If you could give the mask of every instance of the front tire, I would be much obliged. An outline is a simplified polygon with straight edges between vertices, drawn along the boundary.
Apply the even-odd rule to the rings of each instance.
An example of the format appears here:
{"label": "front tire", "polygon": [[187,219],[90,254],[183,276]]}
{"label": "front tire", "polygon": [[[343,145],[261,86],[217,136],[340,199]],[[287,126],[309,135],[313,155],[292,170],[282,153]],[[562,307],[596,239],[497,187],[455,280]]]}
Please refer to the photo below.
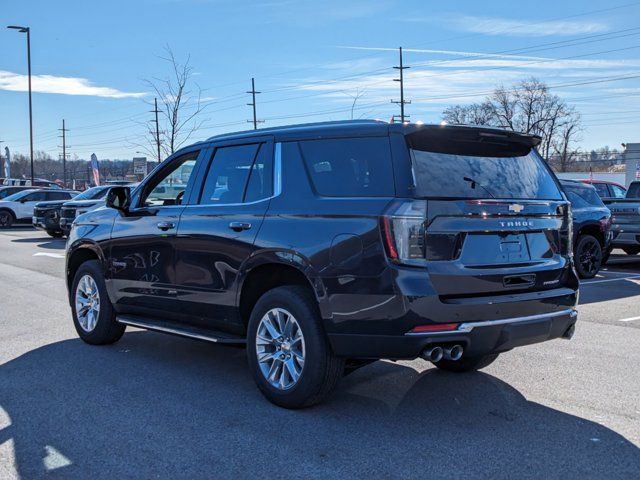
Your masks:
{"label": "front tire", "polygon": [[12,212],[8,210],[4,210],[0,211],[0,228],[8,228],[12,226],[16,219]]}
{"label": "front tire", "polygon": [[102,345],[114,343],[120,339],[124,333],[126,326],[117,322],[115,313],[107,295],[103,272],[99,262],[95,260],[89,260],[79,267],[74,277],[71,290],[72,294],[71,303],[74,326],[81,339],[87,343],[94,345]]}
{"label": "front tire", "polygon": [[54,238],[61,238],[63,237],[63,233],[60,231],[50,230],[46,230],[46,233],[50,236]]}
{"label": "front tire", "polygon": [[464,357],[456,361],[443,359],[437,362],[432,362],[436,367],[442,370],[457,373],[461,373],[479,370],[486,367],[492,363],[498,358],[499,354],[491,354],[468,357]]}
{"label": "front tire", "polygon": [[247,350],[249,367],[259,389],[268,400],[281,407],[293,409],[308,407],[321,402],[329,396],[342,376],[344,369],[344,359],[336,357],[332,352],[323,329],[320,315],[312,293],[306,288],[298,286],[286,286],[273,289],[264,294],[257,302],[251,314],[248,327]]}
{"label": "front tire", "polygon": [[594,236],[584,234],[577,239],[574,257],[576,269],[580,278],[587,279],[595,277],[602,265],[603,255],[601,244]]}

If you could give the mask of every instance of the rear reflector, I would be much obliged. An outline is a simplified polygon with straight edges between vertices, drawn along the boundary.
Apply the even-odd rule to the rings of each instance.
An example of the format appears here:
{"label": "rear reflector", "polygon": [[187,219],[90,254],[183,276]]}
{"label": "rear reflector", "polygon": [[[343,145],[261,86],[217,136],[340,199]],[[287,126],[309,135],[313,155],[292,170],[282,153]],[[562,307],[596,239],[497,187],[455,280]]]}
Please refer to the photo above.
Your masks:
{"label": "rear reflector", "polygon": [[433,332],[450,331],[454,331],[458,329],[459,323],[445,323],[441,324],[422,325],[414,327],[409,333],[424,333]]}

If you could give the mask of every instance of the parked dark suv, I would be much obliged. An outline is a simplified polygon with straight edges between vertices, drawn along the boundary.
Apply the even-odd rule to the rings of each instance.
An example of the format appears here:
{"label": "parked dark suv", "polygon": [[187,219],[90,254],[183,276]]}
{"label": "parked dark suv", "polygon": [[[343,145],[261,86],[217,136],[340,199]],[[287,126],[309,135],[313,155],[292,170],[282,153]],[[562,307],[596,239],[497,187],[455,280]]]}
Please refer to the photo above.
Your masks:
{"label": "parked dark suv", "polygon": [[607,261],[611,251],[612,232],[611,227],[611,213],[600,198],[595,188],[591,185],[576,180],[559,180],[565,194],[572,205],[574,241],[574,261],[578,275],[582,278],[594,278],[603,264]]}
{"label": "parked dark suv", "polygon": [[74,222],[67,245],[66,272],[74,323],[80,337],[91,345],[117,342],[127,325],[214,342],[246,345],[249,367],[261,391],[271,402],[294,409],[324,400],[346,370],[375,359],[427,359],[443,370],[458,372],[480,369],[511,348],[561,337],[570,338],[575,327],[578,281],[572,262],[570,208],[554,176],[534,149],[540,138],[486,128],[389,124],[373,120],[292,126],[219,136],[183,149],[170,157],[134,190],[115,186],[107,196],[107,207],[79,216]]}

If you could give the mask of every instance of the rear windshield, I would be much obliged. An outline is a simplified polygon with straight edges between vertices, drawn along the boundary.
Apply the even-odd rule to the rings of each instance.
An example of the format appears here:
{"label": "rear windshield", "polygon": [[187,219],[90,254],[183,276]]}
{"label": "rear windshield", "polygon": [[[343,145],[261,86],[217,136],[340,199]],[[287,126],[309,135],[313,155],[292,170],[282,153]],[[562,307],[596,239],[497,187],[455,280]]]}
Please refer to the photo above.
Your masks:
{"label": "rear windshield", "polygon": [[597,192],[593,187],[574,184],[563,183],[562,186],[569,200],[574,208],[586,208],[591,206],[596,207],[603,207],[604,205]]}
{"label": "rear windshield", "polygon": [[630,185],[626,195],[627,198],[636,198],[640,197],[640,182],[632,182]]}
{"label": "rear windshield", "polygon": [[552,176],[535,150],[521,156],[499,157],[463,155],[440,153],[411,148],[416,197],[469,198],[532,199],[562,200],[562,196]]}

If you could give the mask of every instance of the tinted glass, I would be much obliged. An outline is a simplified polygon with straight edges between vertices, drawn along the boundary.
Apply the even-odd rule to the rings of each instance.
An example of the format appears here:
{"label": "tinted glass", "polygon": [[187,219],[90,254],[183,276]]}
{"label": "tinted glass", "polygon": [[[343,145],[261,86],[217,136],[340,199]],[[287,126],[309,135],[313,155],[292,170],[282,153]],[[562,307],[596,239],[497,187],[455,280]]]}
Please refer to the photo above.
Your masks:
{"label": "tinted glass", "polygon": [[267,144],[262,144],[259,149],[258,154],[252,167],[247,186],[244,201],[249,202],[255,201],[273,196],[273,158],[271,150]]}
{"label": "tinted glass", "polygon": [[596,190],[599,196],[605,198],[610,197],[609,191],[606,184],[596,183],[593,184],[593,186]]}
{"label": "tinted glass", "polygon": [[3,200],[8,201],[16,201],[25,196],[29,194],[30,190],[22,190],[8,196]]}
{"label": "tinted glass", "polygon": [[[627,192],[622,188],[616,185],[611,184],[609,186],[613,194],[614,199],[615,198],[624,198],[627,196]],[[630,199],[631,198],[638,197],[638,189],[637,187],[640,187],[640,184],[633,184],[629,187],[631,188],[636,187],[635,189],[633,194],[629,194]]]}
{"label": "tinted glass", "polygon": [[4,199],[13,194],[19,191],[19,189],[11,188],[7,188],[0,190],[0,199]]}
{"label": "tinted glass", "polygon": [[395,192],[389,142],[388,137],[376,137],[374,138],[358,138],[303,141],[299,143],[307,170],[317,193],[324,196],[339,197],[364,197],[393,196]]}
{"label": "tinted glass", "polygon": [[47,200],[67,200],[72,198],[71,194],[67,192],[47,192],[46,197]]}
{"label": "tinted glass", "polygon": [[594,188],[584,185],[563,183],[563,188],[569,200],[575,208],[586,208],[592,206],[600,207],[605,206]]}
{"label": "tinted glass", "polygon": [[47,199],[46,196],[46,192],[40,191],[38,192],[34,192],[30,193],[24,197],[25,201],[31,202],[34,201],[44,201]]}
{"label": "tinted glass", "polygon": [[99,199],[105,197],[110,187],[102,186],[97,186],[86,190],[80,194],[75,197],[74,196],[74,200],[88,200]]}
{"label": "tinted glass", "polygon": [[493,157],[447,154],[411,149],[416,195],[422,197],[529,199],[549,199],[558,200],[562,198],[559,190],[553,178],[536,152],[532,151],[527,155],[516,157]]}
{"label": "tinted glass", "polygon": [[243,145],[224,147],[216,149],[207,174],[200,199],[200,204],[221,204],[242,203],[248,178],[260,144]]}
{"label": "tinted glass", "polygon": [[168,169],[164,169],[158,172],[145,188],[141,197],[141,204],[148,206],[164,206],[177,205],[181,204],[183,196],[193,172],[199,152],[192,152],[172,161]]}

